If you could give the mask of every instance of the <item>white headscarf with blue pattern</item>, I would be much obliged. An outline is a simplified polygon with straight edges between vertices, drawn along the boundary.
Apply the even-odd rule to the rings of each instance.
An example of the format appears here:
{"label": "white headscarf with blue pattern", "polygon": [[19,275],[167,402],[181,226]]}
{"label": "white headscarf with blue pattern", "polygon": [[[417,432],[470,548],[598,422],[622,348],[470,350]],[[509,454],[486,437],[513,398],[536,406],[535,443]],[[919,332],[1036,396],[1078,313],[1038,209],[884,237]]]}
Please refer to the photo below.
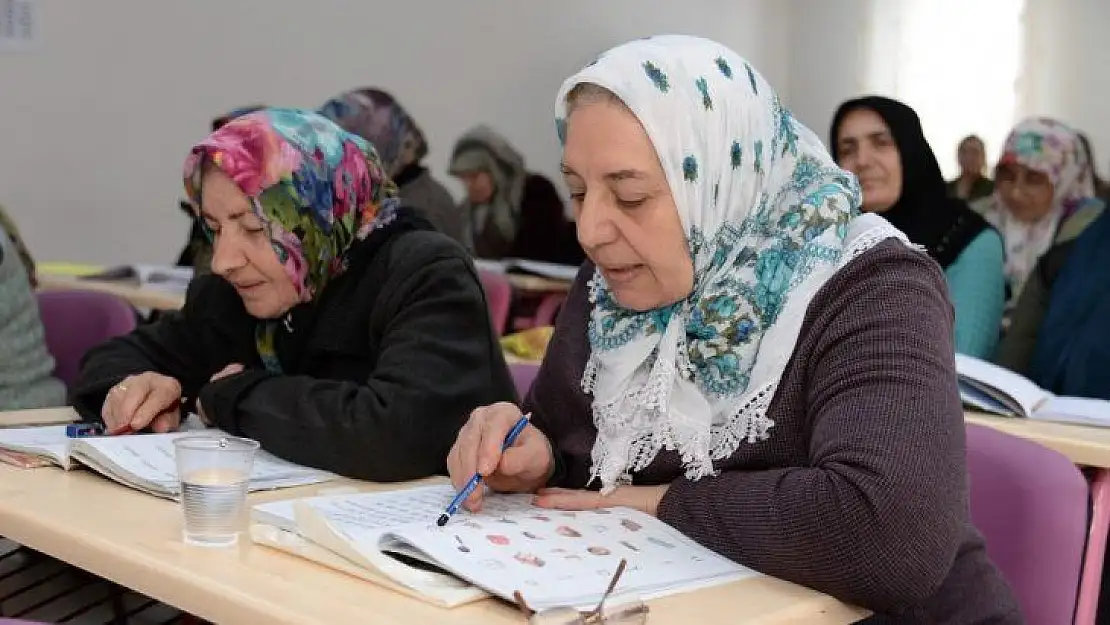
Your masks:
{"label": "white headscarf with blue pattern", "polygon": [[650,464],[661,449],[678,450],[690,480],[714,474],[713,461],[730,457],[742,442],[754,443],[768,438],[774,423],[766,414],[795,345],[809,301],[841,265],[885,239],[904,236],[880,217],[860,214],[861,194],[855,177],[837,167],[820,140],[791,116],[770,87],[743,58],[716,42],[689,36],[667,35],[638,40],[613,48],[564,83],[557,100],[557,129],[565,137],[567,93],[579,83],[594,83],[615,93],[639,119],[658,153],[687,235],[695,272],[695,286],[687,299],[663,310],[636,312],[619,306],[599,272],[591,281],[590,359],[581,384],[593,397],[593,415],[598,434],[592,453],[592,474],[607,492]]}

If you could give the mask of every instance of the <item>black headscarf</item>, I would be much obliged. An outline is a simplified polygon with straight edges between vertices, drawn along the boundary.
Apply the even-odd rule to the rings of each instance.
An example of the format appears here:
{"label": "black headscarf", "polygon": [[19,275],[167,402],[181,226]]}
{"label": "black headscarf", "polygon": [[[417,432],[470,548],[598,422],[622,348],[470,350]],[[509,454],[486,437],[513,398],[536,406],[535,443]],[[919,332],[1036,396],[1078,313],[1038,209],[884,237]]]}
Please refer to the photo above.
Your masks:
{"label": "black headscarf", "polygon": [[879,96],[868,96],[847,101],[838,108],[834,116],[830,133],[830,149],[835,159],[840,161],[838,152],[839,126],[847,114],[858,109],[867,109],[876,113],[884,120],[899,151],[902,170],[902,187],[899,199],[893,206],[882,214],[890,223],[905,233],[912,242],[925,247],[929,255],[946,268],[956,260],[965,247],[990,225],[962,200],[947,196],[946,183],[934,154],[925,138],[919,117],[912,108],[896,100]]}

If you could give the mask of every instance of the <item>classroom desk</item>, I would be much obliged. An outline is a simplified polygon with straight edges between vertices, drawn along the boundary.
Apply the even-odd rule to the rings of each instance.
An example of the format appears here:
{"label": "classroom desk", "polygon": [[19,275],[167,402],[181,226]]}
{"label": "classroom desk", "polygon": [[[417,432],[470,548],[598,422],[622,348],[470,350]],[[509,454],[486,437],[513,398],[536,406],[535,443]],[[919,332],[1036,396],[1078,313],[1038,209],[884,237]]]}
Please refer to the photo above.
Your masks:
{"label": "classroom desk", "polygon": [[[180,539],[181,515],[178,504],[123,487],[88,471],[65,472],[55,468],[19,469],[0,464],[0,535],[221,625],[249,624],[328,625],[376,623],[395,624],[521,625],[523,618],[508,605],[491,599],[450,610],[437,607],[244,539],[236,549],[209,549],[185,546]],[[673,623],[788,625],[842,625],[865,617],[867,612],[803,587],[775,579],[762,577],[650,602],[650,625]],[[253,503],[348,487],[369,490],[383,487],[346,480],[322,485],[251,495]]]}
{"label": "classroom desk", "polygon": [[87,290],[104,292],[119,296],[138,308],[148,308],[162,310],[175,310],[184,307],[184,295],[171,293],[154,289],[145,289],[133,284],[122,281],[111,281],[80,279],[76,277],[45,274],[38,274],[39,290]]}
{"label": "classroom desk", "polygon": [[513,289],[521,293],[530,294],[565,293],[569,292],[572,282],[528,274],[522,274],[508,273],[505,274]]}
{"label": "classroom desk", "polygon": [[[1093,474],[1090,479],[1091,511],[1088,540],[1081,579],[1080,597],[1098,597],[1100,589],[1110,522],[1110,428],[1106,428],[1022,418],[996,416],[974,412],[965,412],[965,421],[990,428],[1035,442],[1060,453],[1077,465],[1091,468]],[[1097,601],[1080,601],[1074,623],[1095,623]]]}
{"label": "classroom desk", "polygon": [[[79,289],[106,292],[122,297],[138,308],[149,308],[161,310],[174,310],[183,308],[185,296],[152,289],[145,289],[127,282],[80,279],[75,277],[49,274],[39,274],[39,290],[62,289]],[[507,278],[514,289],[523,294],[559,294],[569,292],[572,283],[532,275],[508,274]]]}
{"label": "classroom desk", "polygon": [[995,416],[974,412],[965,412],[965,418],[967,422],[985,426],[1039,443],[1064,455],[1077,465],[1110,470],[1110,428],[1106,428],[1019,418]]}

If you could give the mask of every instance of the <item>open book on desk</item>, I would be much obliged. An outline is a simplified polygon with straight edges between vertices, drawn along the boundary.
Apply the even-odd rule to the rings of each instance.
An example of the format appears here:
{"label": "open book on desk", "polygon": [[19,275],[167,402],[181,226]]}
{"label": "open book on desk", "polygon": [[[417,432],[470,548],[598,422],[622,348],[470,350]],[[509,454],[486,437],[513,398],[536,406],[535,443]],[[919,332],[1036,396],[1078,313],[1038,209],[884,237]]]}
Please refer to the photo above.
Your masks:
{"label": "open book on desk", "polygon": [[[189,431],[161,434],[137,434],[121,436],[67,437],[65,425],[35,427],[0,429],[0,451],[14,452],[42,460],[67,470],[83,466],[90,468],[119,483],[159,497],[178,499],[180,492],[173,439],[198,432]],[[256,452],[248,491],[276,489],[319,483],[335,478],[334,474],[290,463],[260,450]],[[215,429],[206,431],[217,437],[221,432]]]}
{"label": "open book on desk", "polygon": [[194,275],[194,269],[190,267],[165,266],[141,264],[112,267],[98,273],[82,276],[86,280],[137,282],[140,287],[161,291],[174,294],[184,295]]}
{"label": "open book on desk", "polygon": [[968,407],[999,415],[1106,427],[1110,427],[1110,401],[1095,399],[1057,396],[1041,388],[1023,376],[988,362],[957,353],[956,364],[962,401]]}
{"label": "open book on desk", "polygon": [[[260,504],[252,507],[252,540],[303,556],[440,605],[453,607],[491,594],[512,602],[513,591],[520,591],[530,606],[537,609],[562,606],[590,609],[595,607],[622,558],[629,563],[616,591],[633,593],[645,599],[734,581],[756,573],[701,546],[659,520],[635,510],[620,508],[581,512],[552,511],[531,506],[532,495],[490,495],[479,514],[461,511],[443,528],[434,523],[455,494],[449,485],[437,485],[396,491],[322,496]],[[315,556],[290,536],[299,537],[342,559]]]}
{"label": "open book on desk", "polygon": [[475,266],[480,270],[496,273],[517,273],[534,275],[558,281],[572,282],[578,273],[579,267],[574,265],[568,265],[524,259],[509,259],[499,260],[475,259]]}

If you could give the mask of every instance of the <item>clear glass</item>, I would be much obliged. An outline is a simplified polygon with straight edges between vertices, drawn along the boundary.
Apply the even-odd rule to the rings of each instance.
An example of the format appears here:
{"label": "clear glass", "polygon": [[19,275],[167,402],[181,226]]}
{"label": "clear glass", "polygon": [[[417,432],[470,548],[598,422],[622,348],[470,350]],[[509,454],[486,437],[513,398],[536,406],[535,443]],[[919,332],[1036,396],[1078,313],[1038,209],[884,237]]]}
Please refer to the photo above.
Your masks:
{"label": "clear glass", "polygon": [[584,615],[576,610],[571,608],[552,608],[543,610],[532,615],[529,620],[529,625],[585,625],[587,622]]}
{"label": "clear glass", "polygon": [[647,622],[648,612],[648,607],[639,597],[632,594],[616,594],[606,597],[600,609],[600,622],[609,625],[642,625]]}
{"label": "clear glass", "polygon": [[237,544],[246,506],[246,495],[255,455],[260,443],[251,439],[213,435],[190,435],[174,440],[175,454],[181,490],[181,500],[184,518],[183,539],[188,544],[210,547],[225,547]]}

